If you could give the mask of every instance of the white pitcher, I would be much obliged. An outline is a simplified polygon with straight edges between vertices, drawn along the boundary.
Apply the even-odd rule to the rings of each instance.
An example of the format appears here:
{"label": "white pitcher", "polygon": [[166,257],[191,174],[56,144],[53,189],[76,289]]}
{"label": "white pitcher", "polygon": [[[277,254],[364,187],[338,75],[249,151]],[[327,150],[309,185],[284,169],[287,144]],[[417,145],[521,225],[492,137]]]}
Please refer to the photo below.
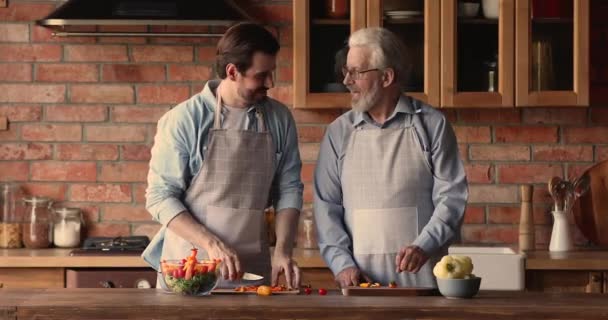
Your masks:
{"label": "white pitcher", "polygon": [[566,251],[570,251],[573,247],[569,224],[566,215],[566,211],[552,211],[552,213],[554,220],[550,243],[549,247],[549,251],[560,252]]}

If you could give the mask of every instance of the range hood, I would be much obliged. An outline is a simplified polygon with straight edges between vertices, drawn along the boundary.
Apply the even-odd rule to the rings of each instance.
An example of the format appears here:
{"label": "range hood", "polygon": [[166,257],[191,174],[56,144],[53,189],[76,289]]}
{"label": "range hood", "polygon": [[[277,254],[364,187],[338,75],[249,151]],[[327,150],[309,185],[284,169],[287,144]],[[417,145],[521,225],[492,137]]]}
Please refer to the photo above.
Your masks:
{"label": "range hood", "polygon": [[135,36],[139,35],[146,36],[218,36],[222,34],[202,33],[152,33],[144,32],[140,33],[102,32],[66,32],[72,26],[117,26],[150,25],[177,26],[229,26],[242,21],[255,21],[251,17],[232,0],[213,0],[209,1],[201,0],[69,0],[43,19],[36,21],[38,25],[54,29],[57,36]]}

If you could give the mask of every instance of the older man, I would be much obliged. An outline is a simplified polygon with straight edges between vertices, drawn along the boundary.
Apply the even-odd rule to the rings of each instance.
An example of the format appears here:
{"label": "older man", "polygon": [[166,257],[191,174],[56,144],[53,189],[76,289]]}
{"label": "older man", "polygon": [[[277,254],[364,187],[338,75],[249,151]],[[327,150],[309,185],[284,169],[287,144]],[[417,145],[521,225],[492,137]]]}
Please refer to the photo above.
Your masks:
{"label": "older man", "polygon": [[315,198],[314,206],[321,253],[341,286],[357,285],[361,280],[379,282],[385,284],[394,281],[400,286],[435,287],[436,282],[431,271],[435,263],[447,250],[448,245],[458,236],[468,195],[466,178],[453,129],[442,114],[430,106],[402,94],[406,76],[407,63],[402,42],[393,34],[384,28],[366,28],[353,33],[349,39],[347,61],[343,70],[344,80],[352,95],[352,110],[341,116],[329,126],[322,142],[315,174],[314,190]]}

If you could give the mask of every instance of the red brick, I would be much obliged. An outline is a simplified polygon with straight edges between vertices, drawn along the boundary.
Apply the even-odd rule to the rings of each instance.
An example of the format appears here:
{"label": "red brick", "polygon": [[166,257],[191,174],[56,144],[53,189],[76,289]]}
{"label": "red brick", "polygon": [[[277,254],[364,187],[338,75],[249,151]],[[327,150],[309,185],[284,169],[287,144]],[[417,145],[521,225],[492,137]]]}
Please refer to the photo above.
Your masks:
{"label": "red brick", "polygon": [[132,198],[132,194],[130,186],[127,184],[72,184],[70,191],[70,201],[77,201],[100,202],[131,202]]}
{"label": "red brick", "polygon": [[150,146],[144,145],[125,145],[121,146],[120,145],[121,160],[140,161],[149,161],[151,157]]}
{"label": "red brick", "polygon": [[125,162],[123,163],[112,163],[102,164],[99,177],[99,181],[106,182],[145,182],[147,177],[148,169],[148,163],[144,162]]}
{"label": "red brick", "polygon": [[595,108],[591,109],[591,123],[598,125],[608,125],[608,108]]}
{"label": "red brick", "polygon": [[597,146],[596,149],[596,162],[608,160],[608,146]]}
{"label": "red brick", "polygon": [[536,249],[539,250],[548,250],[548,246],[550,242],[551,233],[552,231],[552,227],[550,226],[536,226],[535,229],[535,235]]}
{"label": "red brick", "polygon": [[152,221],[152,216],[148,212],[143,205],[123,204],[113,204],[111,205],[107,205],[103,207],[102,221]]}
{"label": "red brick", "polygon": [[113,144],[58,144],[56,147],[56,156],[57,160],[94,160],[98,161],[111,160],[117,160],[119,155],[118,150],[118,146]]}
{"label": "red brick", "polygon": [[132,86],[128,85],[73,85],[70,90],[71,96],[71,102],[78,103],[134,103],[134,90]]}
{"label": "red brick", "polygon": [[7,24],[0,24],[0,42],[29,42],[29,28],[28,24],[18,23],[9,23]]}
{"label": "red brick", "polygon": [[301,179],[303,183],[309,183],[313,182],[314,176],[315,164],[313,163],[303,163],[301,173]]}
{"label": "red brick", "polygon": [[552,224],[552,218],[550,212],[553,205],[547,206],[548,205],[544,205],[542,206],[534,206],[533,209],[533,214],[534,224],[539,225],[547,225]]}
{"label": "red brick", "polygon": [[86,126],[86,135],[87,141],[92,142],[143,142],[146,138],[146,126]]}
{"label": "red brick", "polygon": [[103,76],[103,81],[110,82],[156,82],[165,80],[165,67],[162,65],[140,65],[118,64],[107,64],[103,66],[102,72]]}
{"label": "red brick", "polygon": [[70,162],[60,161],[52,162],[46,161],[44,162],[33,162],[31,165],[31,180],[36,181],[78,181],[82,182],[91,181],[95,181],[97,175],[96,162]]}
{"label": "red brick", "polygon": [[519,195],[519,190],[517,186],[501,185],[482,185],[471,184],[469,187],[469,196],[468,203],[515,203],[519,202],[518,193]]}
{"label": "red brick", "polygon": [[132,184],[133,188],[133,197],[135,198],[135,202],[138,203],[144,203],[144,205],[146,201],[145,197],[145,194],[147,186],[146,184]]}
{"label": "red brick", "polygon": [[439,109],[439,110],[444,116],[449,123],[456,123],[458,118],[457,117],[457,113],[455,109]]}
{"label": "red brick", "polygon": [[40,106],[24,105],[10,105],[4,106],[0,105],[0,116],[6,116],[11,122],[28,121],[40,121],[42,114],[42,109]]}
{"label": "red brick", "polygon": [[216,59],[216,52],[217,50],[215,46],[211,47],[203,47],[199,46],[198,48],[197,46],[197,62],[200,63],[212,64],[215,63]]}
{"label": "red brick", "polygon": [[276,74],[277,72],[276,80],[279,82],[292,82],[293,80],[293,67],[289,66],[279,66],[277,69]]}
{"label": "red brick", "polygon": [[465,225],[466,224],[474,224],[481,223],[481,224],[485,223],[486,218],[485,217],[485,207],[469,206],[468,205],[465,211],[464,220]]}
{"label": "red brick", "polygon": [[141,107],[121,106],[111,107],[111,116],[112,122],[118,123],[118,122],[141,123],[156,123],[171,107]]}
{"label": "red brick", "polygon": [[563,128],[564,141],[567,143],[577,144],[578,143],[596,143],[594,144],[603,143],[608,143],[608,127],[600,126],[596,127],[576,128]]}
{"label": "red brick", "polygon": [[[278,65],[285,66],[292,65],[293,57],[293,49],[290,47],[281,47],[278,53],[277,57],[277,61]],[[213,54],[215,54],[215,51],[213,51]]]}
{"label": "red brick", "polygon": [[135,46],[131,47],[132,60],[135,62],[193,62],[194,54],[194,50],[192,46],[176,46],[147,45],[143,46]]}
{"label": "red brick", "polygon": [[80,141],[82,138],[82,129],[80,124],[57,124],[53,125],[45,124],[28,124],[22,126],[22,139],[28,141]]}
{"label": "red brick", "polygon": [[470,154],[471,160],[486,160],[509,161],[530,161],[530,147],[526,146],[512,145],[470,145]]}
{"label": "red brick", "polygon": [[293,102],[293,89],[291,85],[287,86],[276,86],[268,91],[268,95],[272,98],[277,100],[286,105],[291,106]]}
{"label": "red brick", "polygon": [[303,202],[305,203],[309,203],[313,202],[314,195],[313,186],[313,185],[309,183],[305,183],[304,185],[303,196]]}
{"label": "red brick", "polygon": [[593,161],[593,146],[567,146],[553,145],[551,146],[535,146],[533,153],[533,159],[537,161]]}
{"label": "red brick", "polygon": [[594,166],[593,162],[588,164],[578,165],[568,165],[568,172],[567,176],[570,181],[572,181],[577,178],[581,176],[584,172]]}
{"label": "red brick", "polygon": [[468,153],[468,145],[466,144],[458,144],[459,155],[464,164],[468,163],[469,158]]}
{"label": "red brick", "polygon": [[586,123],[587,113],[587,108],[528,108],[523,111],[524,123],[543,124],[576,124],[580,125]]}
{"label": "red brick", "polygon": [[118,237],[122,236],[122,237],[130,235],[130,224],[102,223],[94,223],[86,226],[87,230],[87,237]]}
{"label": "red brick", "polygon": [[0,81],[15,82],[28,82],[32,81],[32,66],[29,64],[0,64]]}
{"label": "red brick", "polygon": [[521,211],[521,207],[489,207],[488,223],[497,224],[518,224],[520,219]]}
{"label": "red brick", "polygon": [[32,62],[49,62],[58,61],[61,59],[62,51],[61,46],[53,44],[0,44],[0,61],[17,62],[21,61]]}
{"label": "red brick", "polygon": [[515,244],[518,240],[518,227],[512,226],[497,226],[475,225],[464,225],[462,231],[462,238],[465,243],[483,243],[506,244]]}
{"label": "red brick", "polygon": [[[150,31],[161,33],[209,33],[211,32],[219,34],[223,34],[225,31],[225,27],[215,26],[216,27],[202,26],[151,26]],[[219,37],[212,37],[208,38],[200,37],[154,37],[149,40],[149,44],[191,44],[206,45],[215,44],[218,40]]]}
{"label": "red brick", "polygon": [[489,183],[494,181],[494,169],[491,165],[483,164],[466,164],[465,167],[466,176],[469,183]]}
{"label": "red brick", "polygon": [[280,30],[279,38],[279,42],[281,46],[291,46],[293,43],[293,28],[290,26],[285,26],[287,27],[282,27]]}
{"label": "red brick", "polygon": [[320,146],[320,144],[316,143],[305,143],[299,145],[300,154],[302,161],[315,161],[317,160]]}
{"label": "red brick", "polygon": [[65,85],[41,85],[19,84],[0,84],[0,102],[14,102],[37,103],[59,103],[65,101]]}
{"label": "red brick", "polygon": [[100,32],[146,32],[148,28],[144,25],[105,25],[97,27]]}
{"label": "red brick", "polygon": [[32,3],[9,2],[10,6],[6,8],[0,8],[0,21],[25,21],[30,22],[33,20],[40,19],[49,14],[52,10],[56,9],[54,4]]}
{"label": "red brick", "polygon": [[547,182],[552,176],[562,176],[564,171],[561,164],[513,164],[509,165],[498,165],[498,174],[500,183],[536,183]]}
{"label": "red brick", "polygon": [[533,202],[535,205],[542,204],[552,204],[553,202],[552,198],[548,191],[548,184],[547,186],[548,179],[547,181],[542,183],[543,184],[535,184],[534,186],[533,199],[532,197]]}
{"label": "red brick", "polygon": [[152,239],[157,233],[160,229],[161,225],[157,223],[151,224],[153,223],[143,223],[139,224],[134,224],[133,227],[133,235],[139,235],[148,236],[148,238]]}
{"label": "red brick", "polygon": [[513,142],[528,143],[554,143],[558,141],[558,127],[542,127],[522,126],[520,127],[510,126],[508,127],[496,127],[495,130],[496,142],[505,142],[509,143]]}
{"label": "red brick", "polygon": [[299,124],[328,124],[332,122],[338,118],[342,114],[342,110],[336,109],[318,110],[294,109],[290,109],[295,120]]}
{"label": "red brick", "polygon": [[25,193],[29,195],[43,196],[48,197],[52,199],[56,202],[63,201],[66,199],[67,188],[67,184],[63,183],[56,183],[28,182],[24,184],[23,183],[22,188]]}
{"label": "red brick", "polygon": [[76,105],[55,105],[46,107],[46,121],[71,122],[96,122],[105,121],[107,118],[107,106],[92,106],[84,105],[80,106]]}
{"label": "red brick", "polygon": [[113,62],[128,61],[127,46],[121,45],[65,45],[65,53],[66,61],[93,62]]}
{"label": "red brick", "polygon": [[299,142],[321,142],[325,132],[325,126],[298,126],[297,129]]}
{"label": "red brick", "polygon": [[169,68],[168,75],[169,81],[204,81],[208,80],[213,77],[212,71],[211,67],[206,66],[202,65],[170,65]]}
{"label": "red brick", "polygon": [[100,210],[98,206],[86,204],[87,203],[69,202],[62,202],[60,206],[68,207],[79,208],[83,216],[85,224],[85,230],[87,225],[90,225],[99,222]]}
{"label": "red brick", "polygon": [[36,80],[43,82],[97,82],[99,78],[99,73],[97,65],[87,64],[37,64]]}
{"label": "red brick", "polygon": [[18,141],[19,125],[9,124],[8,130],[0,130],[0,141]]}
{"label": "red brick", "polygon": [[144,37],[102,37],[98,38],[98,43],[117,44],[145,44],[147,39]]}
{"label": "red brick", "polygon": [[52,155],[52,145],[48,144],[30,143],[4,143],[0,145],[0,160],[46,160],[51,159]]}
{"label": "red brick", "polygon": [[185,85],[145,85],[143,86],[139,86],[137,90],[137,99],[138,103],[155,104],[175,104],[187,100],[190,96],[190,88]]}
{"label": "red brick", "polygon": [[29,166],[28,162],[20,161],[0,161],[0,181],[6,181],[10,182],[15,181],[28,181]]}
{"label": "red brick", "polygon": [[520,110],[510,109],[462,109],[458,110],[459,118],[459,122],[463,123],[480,124],[496,124],[519,123],[521,122],[521,117]]}
{"label": "red brick", "polygon": [[[71,36],[69,37],[53,36],[53,30],[40,26],[32,25],[31,43],[32,42],[36,43],[39,42],[64,43],[75,43],[79,44],[88,43],[95,43],[97,38],[93,37],[75,37]],[[92,30],[86,30],[89,29],[82,26],[78,28],[73,27],[70,29],[79,29],[73,31],[95,31],[94,26]]]}
{"label": "red brick", "polygon": [[457,141],[460,143],[482,143],[491,141],[491,135],[489,127],[481,126],[454,126],[454,130],[457,137]]}

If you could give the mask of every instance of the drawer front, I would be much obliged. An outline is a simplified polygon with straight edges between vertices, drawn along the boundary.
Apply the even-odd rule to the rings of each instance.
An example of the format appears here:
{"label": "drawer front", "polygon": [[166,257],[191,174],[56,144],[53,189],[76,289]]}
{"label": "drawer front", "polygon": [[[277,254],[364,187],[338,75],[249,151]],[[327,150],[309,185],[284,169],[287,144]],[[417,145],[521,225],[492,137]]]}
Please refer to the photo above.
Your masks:
{"label": "drawer front", "polygon": [[65,283],[64,270],[63,268],[0,268],[0,284],[5,288],[63,288]]}
{"label": "drawer front", "polygon": [[157,272],[150,268],[96,268],[92,269],[66,269],[66,288],[155,288],[157,276]]}

